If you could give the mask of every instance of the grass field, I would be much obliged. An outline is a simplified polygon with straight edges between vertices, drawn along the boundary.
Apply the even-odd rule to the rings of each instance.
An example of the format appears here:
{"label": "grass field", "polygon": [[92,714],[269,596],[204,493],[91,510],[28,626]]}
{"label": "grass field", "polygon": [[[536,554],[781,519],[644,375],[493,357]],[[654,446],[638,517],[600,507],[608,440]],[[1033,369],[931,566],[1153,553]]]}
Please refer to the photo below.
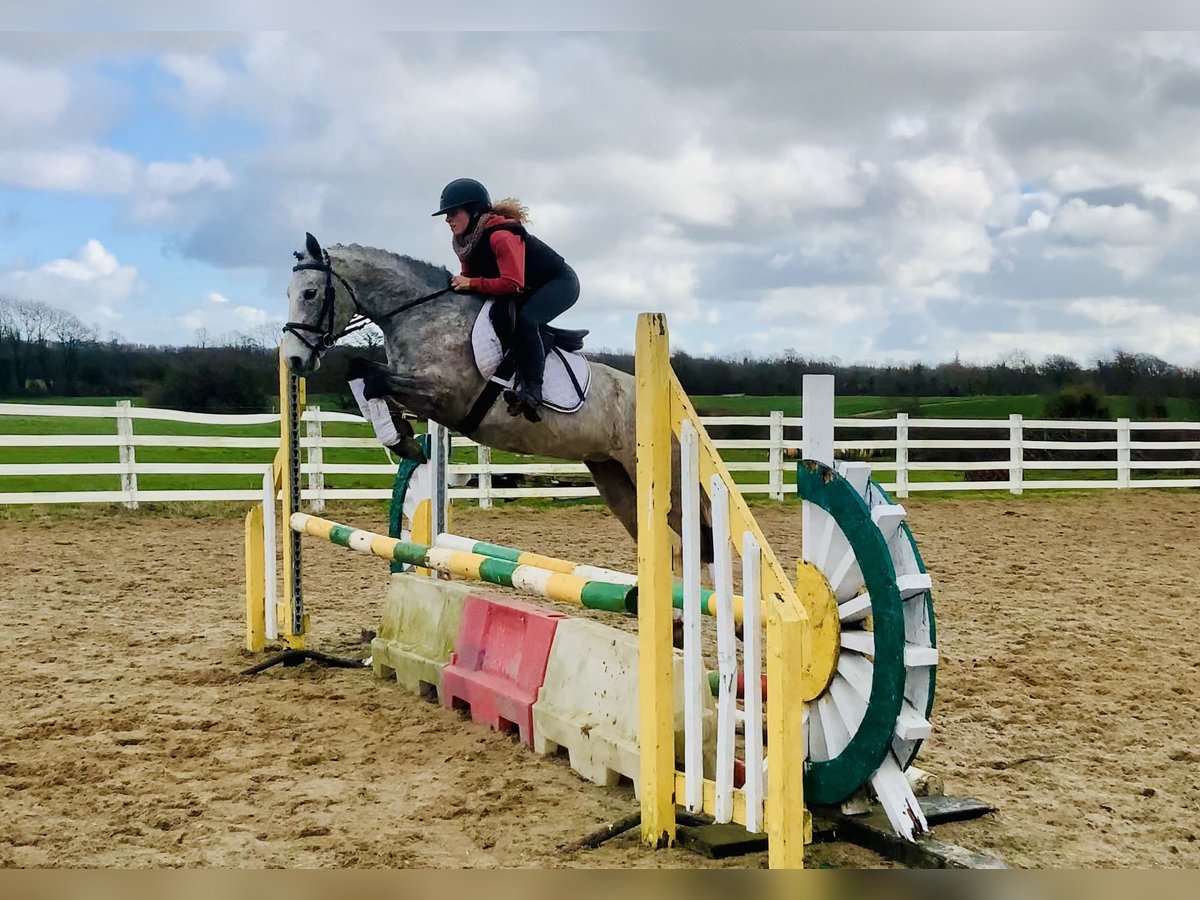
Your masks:
{"label": "grass field", "polygon": [[[1015,412],[1032,419],[1043,415],[1043,399],[1037,395],[963,398],[949,397],[920,398],[921,415],[940,418],[995,418],[1002,421]],[[227,448],[138,447],[135,458],[142,463],[254,463],[268,466],[275,452],[271,449]],[[116,419],[0,415],[0,434],[116,435]],[[114,447],[0,447],[0,464],[79,463],[118,463],[118,448]],[[63,476],[0,476],[0,492],[119,490],[119,475],[67,475]],[[778,408],[792,416],[801,414],[799,397],[699,396],[692,398],[701,414],[763,416]],[[278,425],[224,426],[135,419],[135,434],[149,435],[272,437],[278,434]],[[140,490],[256,489],[261,479],[248,475],[142,475],[137,476]],[[867,396],[838,396],[835,407],[838,417],[884,418],[914,407],[910,398]],[[382,449],[325,449],[326,463],[382,463],[387,461]],[[331,488],[388,488],[392,479],[385,475],[330,475],[325,483]],[[324,423],[325,436],[371,438],[369,427],[350,423]],[[120,398],[40,398],[36,402],[113,407]],[[1029,477],[1104,479],[1113,478],[1112,472],[1094,471],[1076,473],[1029,473]],[[765,450],[726,450],[726,461],[767,461]],[[917,472],[910,475],[912,481],[958,481],[962,473]],[[1184,401],[1171,401],[1167,404],[1173,418],[1185,421],[1190,409]],[[764,483],[768,477],[766,472],[736,473],[741,483]],[[1110,398],[1113,407],[1122,416],[1134,407],[1131,398]],[[474,450],[467,448],[455,450],[454,462],[475,462]],[[333,398],[315,397],[309,400],[325,409],[337,408]],[[519,457],[494,451],[493,462],[499,465]],[[748,436],[766,437],[765,429]],[[871,437],[865,432],[854,437]]]}

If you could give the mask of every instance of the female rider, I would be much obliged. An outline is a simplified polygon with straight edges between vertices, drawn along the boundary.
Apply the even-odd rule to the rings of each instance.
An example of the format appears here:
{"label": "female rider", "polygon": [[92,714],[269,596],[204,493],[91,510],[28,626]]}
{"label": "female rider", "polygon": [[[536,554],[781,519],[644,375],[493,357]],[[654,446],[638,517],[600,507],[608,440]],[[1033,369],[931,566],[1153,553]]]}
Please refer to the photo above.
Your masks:
{"label": "female rider", "polygon": [[511,197],[493,204],[485,187],[478,181],[464,178],[450,182],[441,193],[438,215],[444,215],[452,233],[452,246],[461,263],[461,274],[452,277],[451,286],[457,291],[467,291],[497,298],[497,307],[509,298],[516,299],[516,316],[511,333],[518,357],[520,380],[514,401],[509,404],[511,415],[523,414],[533,422],[541,419],[536,410],[543,404],[542,391],[545,351],[539,328],[572,306],[578,300],[580,287],[576,274],[560,255],[524,228],[528,210]]}

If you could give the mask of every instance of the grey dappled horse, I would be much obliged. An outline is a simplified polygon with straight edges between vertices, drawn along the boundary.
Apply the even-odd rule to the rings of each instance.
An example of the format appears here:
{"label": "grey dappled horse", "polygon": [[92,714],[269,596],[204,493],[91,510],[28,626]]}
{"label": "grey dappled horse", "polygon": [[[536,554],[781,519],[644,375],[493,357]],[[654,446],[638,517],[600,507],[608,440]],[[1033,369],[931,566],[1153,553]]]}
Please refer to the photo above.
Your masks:
{"label": "grey dappled horse", "polygon": [[[291,370],[301,376],[317,369],[322,352],[344,334],[357,314],[375,323],[384,332],[387,366],[368,377],[368,391],[387,395],[414,414],[459,431],[485,382],[475,363],[471,338],[473,325],[486,300],[482,296],[448,291],[449,273],[445,268],[371,247],[336,244],[324,250],[310,234],[288,287],[289,321],[283,340],[284,355]],[[588,468],[604,502],[636,539],[636,498],[635,389],[633,376],[592,361],[589,397],[578,411],[568,415],[543,407],[540,423],[509,415],[503,401],[495,403],[469,437],[500,450],[583,461]]]}

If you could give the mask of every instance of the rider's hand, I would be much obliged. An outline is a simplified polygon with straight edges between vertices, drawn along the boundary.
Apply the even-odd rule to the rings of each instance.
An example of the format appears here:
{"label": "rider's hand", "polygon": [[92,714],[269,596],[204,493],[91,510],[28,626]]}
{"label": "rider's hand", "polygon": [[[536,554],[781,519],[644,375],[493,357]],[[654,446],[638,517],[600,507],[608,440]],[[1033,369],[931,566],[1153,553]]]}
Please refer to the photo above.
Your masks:
{"label": "rider's hand", "polygon": [[470,289],[470,280],[468,277],[461,275],[453,275],[450,281],[451,288],[457,291],[466,291]]}

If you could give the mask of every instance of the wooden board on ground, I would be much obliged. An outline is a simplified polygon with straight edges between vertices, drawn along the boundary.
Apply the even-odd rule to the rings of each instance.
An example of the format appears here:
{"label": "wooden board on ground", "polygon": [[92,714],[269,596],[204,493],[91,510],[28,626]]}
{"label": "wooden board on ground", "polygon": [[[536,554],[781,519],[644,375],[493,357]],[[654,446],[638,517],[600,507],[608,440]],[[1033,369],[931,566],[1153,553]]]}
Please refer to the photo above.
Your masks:
{"label": "wooden board on ground", "polygon": [[[877,807],[863,815],[847,815],[836,808],[827,807],[814,810],[814,834],[817,841],[844,840],[859,845],[912,868],[936,868],[981,869],[1008,868],[1007,864],[998,857],[978,852],[928,836],[914,843],[897,836],[882,809]],[[974,819],[995,811],[995,807],[971,797],[918,797],[922,811],[930,826]]]}
{"label": "wooden board on ground", "polygon": [[698,853],[710,859],[719,859],[767,850],[768,843],[766,834],[748,832],[744,827],[733,824],[719,824],[713,823],[694,827],[680,826],[677,830],[677,840],[679,845]]}

